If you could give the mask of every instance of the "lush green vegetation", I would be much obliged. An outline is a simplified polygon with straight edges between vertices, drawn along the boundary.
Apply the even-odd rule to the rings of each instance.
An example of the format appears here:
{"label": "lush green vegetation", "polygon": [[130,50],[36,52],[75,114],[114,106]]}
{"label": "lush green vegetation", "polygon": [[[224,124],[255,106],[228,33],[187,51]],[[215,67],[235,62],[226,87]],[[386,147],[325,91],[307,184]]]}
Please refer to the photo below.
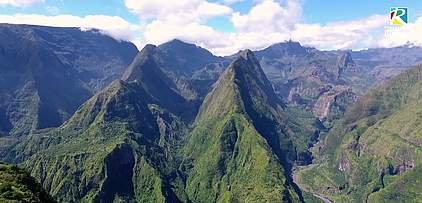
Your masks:
{"label": "lush green vegetation", "polygon": [[[117,80],[87,101],[61,127],[39,130],[32,125],[37,116],[39,99],[32,83],[28,83],[26,89],[21,97],[27,99],[13,107],[26,112],[24,118],[12,126],[25,132],[14,132],[8,122],[0,121],[0,137],[11,132],[15,135],[24,134],[28,136],[8,136],[0,139],[0,154],[3,160],[22,164],[30,173],[16,167],[1,165],[0,172],[5,171],[6,183],[0,182],[0,191],[5,191],[4,201],[14,199],[31,202],[41,194],[41,186],[36,184],[29,174],[36,178],[53,197],[64,202],[316,202],[328,199],[338,202],[374,202],[421,201],[422,127],[422,66],[407,72],[368,93],[348,111],[339,122],[330,123],[343,116],[344,108],[353,100],[354,92],[324,102],[336,101],[330,107],[331,114],[327,118],[331,131],[326,135],[322,124],[308,109],[297,107],[315,103],[325,93],[337,95],[336,87],[342,84],[364,85],[367,78],[359,78],[355,71],[356,65],[349,54],[321,52],[290,42],[269,52],[283,52],[287,57],[270,61],[262,55],[262,62],[268,62],[267,71],[280,72],[270,68],[280,62],[287,64],[304,57],[310,59],[296,62],[291,78],[272,78],[290,91],[300,86],[298,93],[305,104],[294,107],[286,105],[276,93],[251,51],[242,51],[222,75],[209,93],[207,89],[214,80],[205,77],[206,84],[197,89],[185,78],[219,74],[215,72],[196,72],[198,67],[211,62],[222,63],[226,60],[201,49],[199,55],[191,56],[198,59],[197,64],[178,59],[195,53],[198,47],[185,45],[179,41],[172,41],[159,48],[149,45],[137,56],[122,78],[126,81]],[[313,149],[313,155],[309,149],[319,138],[324,140]],[[197,114],[200,100],[208,93]],[[172,49],[190,50],[183,53]],[[0,114],[4,114],[4,109],[0,105]],[[18,186],[22,183],[36,186]],[[323,63],[330,69],[320,68]],[[299,172],[292,175],[292,168]],[[45,105],[61,103],[52,102]]]}
{"label": "lush green vegetation", "polygon": [[154,202],[184,198],[183,185],[181,178],[173,174],[176,168],[177,160],[176,152],[180,137],[186,127],[178,118],[165,110],[153,105],[147,105],[143,99],[137,83],[128,83],[121,81],[115,81],[107,88],[89,100],[76,112],[72,118],[59,128],[41,131],[30,135],[11,150],[8,158],[13,156],[17,159],[26,160],[23,164],[42,184],[50,193],[60,201],[71,202],[89,202],[102,200]]}
{"label": "lush green vegetation", "polygon": [[0,202],[43,202],[47,203],[51,202],[55,202],[53,198],[45,191],[42,188],[40,184],[23,169],[13,165],[8,165],[0,162]]}
{"label": "lush green vegetation", "polygon": [[289,109],[282,104],[273,91],[268,80],[263,73],[250,51],[241,53],[241,57],[232,64],[220,78],[214,89],[206,98],[197,117],[194,128],[184,149],[185,159],[182,166],[187,175],[186,192],[191,200],[195,202],[272,202],[303,201],[303,197],[290,178],[290,170],[293,162],[297,160],[297,151],[306,150],[315,131],[315,118],[309,114],[298,109]]}
{"label": "lush green vegetation", "polygon": [[422,200],[422,178],[415,174],[420,174],[422,159],[422,121],[422,67],[420,66],[402,74],[396,78],[371,91],[347,112],[342,120],[337,123],[325,140],[318,157],[319,163],[303,170],[298,173],[300,185],[307,190],[328,196],[333,200],[341,202],[418,202]]}

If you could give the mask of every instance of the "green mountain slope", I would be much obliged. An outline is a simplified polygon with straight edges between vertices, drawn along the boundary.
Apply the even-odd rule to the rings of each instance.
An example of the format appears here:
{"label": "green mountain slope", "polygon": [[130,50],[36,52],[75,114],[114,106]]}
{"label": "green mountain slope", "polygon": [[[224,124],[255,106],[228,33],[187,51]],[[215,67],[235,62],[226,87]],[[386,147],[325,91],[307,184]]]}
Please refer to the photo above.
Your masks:
{"label": "green mountain slope", "polygon": [[195,113],[195,104],[188,101],[182,94],[175,83],[163,70],[160,56],[156,47],[147,45],[138,55],[123,77],[125,81],[117,80],[83,104],[67,122],[57,128],[34,131],[28,136],[11,145],[12,147],[3,151],[3,159],[12,162],[22,162],[49,192],[60,201],[72,202],[89,201],[187,202],[240,201],[250,201],[264,199],[271,201],[304,201],[301,192],[293,182],[290,173],[292,166],[296,163],[302,164],[310,161],[310,154],[307,149],[314,139],[316,119],[308,112],[287,108],[276,95],[252,53],[248,50],[228,68],[204,102],[190,134],[187,122],[190,120],[187,112]]}
{"label": "green mountain slope", "polygon": [[181,95],[190,95],[191,91],[179,87],[176,81],[172,80],[164,71],[166,66],[163,62],[163,57],[159,49],[153,45],[146,45],[136,57],[132,63],[125,72],[122,77],[122,80],[129,82],[133,82],[137,83],[140,89],[147,95],[144,99],[149,103],[154,103],[177,114],[188,120],[192,120],[196,112],[196,108],[190,108],[191,102],[188,102],[186,98]]}
{"label": "green mountain slope", "polygon": [[209,51],[194,44],[190,44],[177,39],[173,40],[165,43],[158,46],[158,49],[162,52],[164,60],[167,65],[166,69],[170,70],[180,75],[188,77],[192,76],[195,72],[203,68],[209,64],[220,63],[225,62],[224,58],[215,56]]}
{"label": "green mountain slope", "polygon": [[0,202],[40,202],[51,203],[56,202],[47,192],[43,190],[40,184],[36,182],[34,178],[29,175],[25,170],[20,168],[16,166],[8,165],[0,163]]}
{"label": "green mountain slope", "polygon": [[[166,145],[167,138],[161,136],[160,131],[164,131],[167,127],[164,122],[172,122],[171,128],[177,125],[179,121],[168,118],[161,118],[159,114],[166,114],[156,107],[149,107],[143,100],[142,95],[130,84],[120,81],[115,81],[107,88],[86,102],[69,121],[59,128],[29,136],[28,139],[14,149],[16,154],[23,157],[25,167],[31,170],[31,174],[38,179],[47,190],[60,201],[74,202],[85,201],[101,201],[110,202],[114,200],[127,201],[154,201],[177,200],[169,181],[177,178],[167,160],[173,157],[165,155],[171,153],[171,147]],[[156,120],[163,121],[160,127]]]}
{"label": "green mountain slope", "polygon": [[311,121],[308,126],[303,126],[290,117],[290,113],[275,94],[268,80],[265,76],[252,52],[244,51],[227,69],[220,78],[212,91],[206,98],[196,119],[194,128],[184,149],[185,159],[182,167],[187,175],[186,192],[191,200],[195,202],[241,202],[268,201],[272,202],[291,201],[302,201],[302,196],[298,188],[296,188],[289,175],[291,165],[297,158],[297,151],[307,148],[300,145],[308,142],[313,132]]}
{"label": "green mountain slope", "polygon": [[78,107],[95,93],[102,89],[119,77],[137,53],[137,49],[133,44],[116,40],[95,30],[83,31],[78,28],[58,28],[29,25],[16,25],[0,23],[0,138],[7,135],[24,136],[34,130],[59,126],[65,121],[71,117]]}
{"label": "green mountain slope", "polygon": [[[177,170],[181,157],[179,152],[183,137],[188,129],[183,118],[178,116],[189,103],[178,93],[173,84],[161,71],[159,66],[154,65],[152,58],[153,52],[143,50],[134,61],[129,71],[128,82],[117,80],[83,104],[68,121],[58,128],[35,131],[25,138],[14,144],[6,152],[3,159],[13,162],[22,162],[50,193],[59,200],[67,202],[94,201],[113,202],[111,201],[164,202],[187,201],[187,197],[184,193],[184,183]],[[189,108],[185,111],[190,111],[195,108]]]}
{"label": "green mountain slope", "polygon": [[319,158],[320,164],[314,165],[299,172],[300,185],[313,192],[326,195],[332,199],[341,202],[420,202],[422,198],[422,179],[420,175],[422,171],[422,121],[422,65],[401,74],[397,77],[373,90],[363,97],[346,113],[344,118],[336,124],[332,131],[325,140]]}

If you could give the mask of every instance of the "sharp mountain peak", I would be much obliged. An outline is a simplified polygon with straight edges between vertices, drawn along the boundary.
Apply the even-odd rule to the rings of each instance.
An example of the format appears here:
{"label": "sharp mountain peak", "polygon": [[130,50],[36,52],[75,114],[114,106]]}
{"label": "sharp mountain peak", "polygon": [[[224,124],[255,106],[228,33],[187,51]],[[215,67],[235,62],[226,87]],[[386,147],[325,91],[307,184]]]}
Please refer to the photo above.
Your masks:
{"label": "sharp mountain peak", "polygon": [[[237,112],[241,111],[245,111],[245,105],[250,104],[251,97],[262,99],[271,106],[275,106],[281,103],[274,91],[270,82],[265,75],[253,52],[249,50],[244,50],[239,52],[237,58],[228,67],[216,83],[214,88],[205,99],[198,116],[199,120],[203,116],[207,117],[210,115],[216,116],[223,115],[233,110]],[[220,107],[215,107],[214,105],[218,105]]]}
{"label": "sharp mountain peak", "polygon": [[[133,81],[141,79],[145,77],[146,71],[150,71],[159,72],[159,68],[160,64],[155,55],[156,55],[158,51],[159,51],[155,45],[148,44],[137,54],[133,61],[126,70],[123,75],[121,79],[125,81]],[[158,69],[156,70],[154,71],[154,69]]]}

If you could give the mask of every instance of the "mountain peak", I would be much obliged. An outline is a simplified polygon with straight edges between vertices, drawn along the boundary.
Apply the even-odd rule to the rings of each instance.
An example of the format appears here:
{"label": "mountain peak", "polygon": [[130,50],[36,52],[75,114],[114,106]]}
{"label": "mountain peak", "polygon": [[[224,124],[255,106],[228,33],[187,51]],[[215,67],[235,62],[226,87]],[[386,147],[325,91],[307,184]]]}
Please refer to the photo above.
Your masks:
{"label": "mountain peak", "polygon": [[356,64],[355,63],[351,55],[350,51],[346,51],[346,52],[342,54],[339,60],[339,65],[342,66],[346,67],[352,65]]}
{"label": "mountain peak", "polygon": [[295,41],[290,40],[288,41],[277,43],[276,44],[269,46],[271,47],[285,50],[290,51],[294,51],[303,50],[307,48],[305,47],[303,47],[300,43]]}
{"label": "mountain peak", "polygon": [[193,45],[190,43],[188,43],[176,38],[176,39],[171,40],[164,44],[178,44],[189,45]]}
{"label": "mountain peak", "polygon": [[156,53],[157,55],[158,50],[156,46],[148,44],[140,51],[134,59],[132,63],[127,69],[124,73],[122,77],[122,80],[127,81],[133,81],[138,80],[144,77],[145,71],[158,68],[159,64],[158,64],[156,59],[155,58]]}
{"label": "mountain peak", "polygon": [[142,48],[141,52],[145,52],[156,51],[157,47],[157,46],[152,44],[149,44],[145,45],[143,49]]}
{"label": "mountain peak", "polygon": [[228,68],[229,69],[233,69],[234,72],[245,74],[245,73],[252,74],[255,78],[256,76],[258,80],[268,84],[270,83],[266,77],[258,61],[255,56],[255,55],[251,50],[247,49],[245,50],[239,51],[237,58],[236,58]]}
{"label": "mountain peak", "polygon": [[179,48],[192,48],[190,49],[197,48],[202,49],[202,48],[194,44],[182,41],[183,40],[176,39],[172,39],[174,40],[169,41],[158,46],[160,49],[165,50]]}
{"label": "mountain peak", "polygon": [[175,114],[190,117],[194,117],[188,113],[184,108],[188,105],[188,103],[178,88],[176,83],[166,73],[167,64],[164,64],[163,59],[165,59],[164,53],[155,46],[153,45],[147,45],[138,54],[122,76],[122,80],[129,82],[135,82],[138,89],[141,89],[144,94],[144,100],[151,103],[160,105],[161,107],[165,108]]}
{"label": "mountain peak", "polygon": [[251,59],[255,57],[252,51],[248,49],[244,50],[239,51],[239,57],[243,58],[243,59],[247,60]]}
{"label": "mountain peak", "polygon": [[264,56],[268,58],[278,58],[282,56],[299,56],[297,57],[305,56],[311,52],[314,48],[305,47],[303,46],[298,42],[293,41],[289,40],[289,41],[282,42],[274,44],[262,50],[256,52],[258,58],[264,57]]}
{"label": "mountain peak", "polygon": [[[281,103],[278,101],[280,101],[273,91],[271,83],[266,77],[257,60],[252,51],[248,50],[244,50],[239,52],[237,59],[232,62],[226,70],[220,77],[211,93],[206,97],[198,117],[221,116],[231,111],[246,111],[247,105],[256,105],[250,103],[253,102],[250,98],[258,98],[267,104],[274,107]],[[218,107],[213,106],[218,104]]]}
{"label": "mountain peak", "polygon": [[176,72],[189,77],[196,71],[203,68],[208,64],[222,62],[223,58],[215,56],[207,50],[197,45],[188,43],[176,39],[160,45],[159,44],[158,48],[163,54],[163,55],[167,60],[167,66],[171,71]]}

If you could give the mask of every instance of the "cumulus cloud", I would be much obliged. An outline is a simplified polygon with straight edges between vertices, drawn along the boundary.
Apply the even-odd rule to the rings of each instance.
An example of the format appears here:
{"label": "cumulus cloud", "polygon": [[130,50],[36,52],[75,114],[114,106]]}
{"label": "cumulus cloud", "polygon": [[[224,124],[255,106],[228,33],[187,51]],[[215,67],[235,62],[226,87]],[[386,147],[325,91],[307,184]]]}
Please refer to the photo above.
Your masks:
{"label": "cumulus cloud", "polygon": [[[282,3],[272,0],[257,1],[255,6],[247,14],[233,13],[231,8],[221,4],[213,3],[203,0],[183,0],[171,2],[159,0],[151,1],[147,0],[143,1],[127,0],[125,2],[130,11],[139,15],[140,19],[154,19],[150,23],[145,26],[144,34],[144,38],[145,43],[159,44],[177,38],[182,40],[200,45],[219,55],[226,55],[231,54],[245,48],[255,49],[259,49],[274,43],[289,39],[289,35],[295,24],[300,21],[302,12],[300,0],[289,0]],[[225,16],[230,18],[236,30],[234,33],[218,31],[206,24],[207,19],[217,16]]]}
{"label": "cumulus cloud", "polygon": [[[388,15],[374,15],[364,18],[355,20],[334,22],[323,24],[310,24],[302,22],[302,0],[258,0],[248,13],[244,14],[237,12],[231,13],[230,19],[236,32],[220,32],[205,24],[191,8],[198,10],[199,6],[205,2],[200,0],[182,0],[197,3],[190,7],[180,2],[177,11],[166,10],[163,15],[160,10],[150,9],[155,7],[151,7],[145,5],[137,8],[142,8],[144,12],[150,13],[154,20],[145,27],[144,34],[144,43],[150,43],[159,44],[176,38],[203,46],[218,55],[225,55],[232,54],[241,49],[262,49],[272,44],[292,39],[308,46],[312,46],[323,50],[342,49],[359,49],[373,47],[397,46],[409,41],[422,44],[422,40],[419,36],[422,29],[422,18],[418,19],[416,23],[404,26],[399,32],[394,32],[388,36],[384,36],[384,29],[389,23]],[[185,8],[188,17],[178,18],[168,18],[178,12],[183,12]],[[214,14],[217,15],[227,15],[228,11]],[[189,16],[196,16],[196,18],[189,18]],[[145,11],[148,7],[149,12]]]}
{"label": "cumulus cloud", "polygon": [[212,3],[204,0],[180,0],[176,1],[160,0],[145,0],[141,1],[137,0],[125,0],[125,4],[128,9],[133,13],[137,15],[142,19],[156,19],[162,21],[179,21],[188,22],[205,20],[212,17],[224,15],[232,13],[232,9],[230,7],[220,4],[216,3]]}
{"label": "cumulus cloud", "polygon": [[233,14],[231,20],[233,24],[237,31],[244,32],[280,32],[287,31],[292,29],[294,25],[300,21],[302,15],[302,11],[301,2],[298,0],[290,0],[286,2],[284,8],[280,3],[273,0],[266,0],[261,2],[252,8],[248,14],[242,15],[238,12]]}
{"label": "cumulus cloud", "polygon": [[229,7],[219,3],[202,0],[180,0],[176,1],[160,0],[145,0],[141,1],[135,0],[125,0],[125,5],[130,11],[138,16],[141,21],[151,20],[145,27],[143,31],[143,36],[144,44],[147,43],[160,44],[176,38],[201,45],[208,48],[216,37],[223,35],[211,27],[206,25],[207,20],[214,17],[229,15],[234,11]]}
{"label": "cumulus cloud", "polygon": [[135,39],[134,32],[139,31],[141,26],[131,24],[122,18],[117,16],[94,15],[90,15],[83,17],[74,16],[70,15],[63,15],[49,16],[33,14],[25,15],[27,14],[17,14],[15,15],[0,15],[0,23],[21,24],[42,25],[46,26],[63,27],[79,27],[83,30],[88,30],[94,28],[102,30],[106,34],[120,40],[130,40]]}
{"label": "cumulus cloud", "polygon": [[245,0],[223,0],[222,2],[226,4],[232,4],[244,1]]}
{"label": "cumulus cloud", "polygon": [[[384,30],[389,26],[388,15],[375,15],[360,19],[348,21],[334,22],[323,24],[311,24],[302,22],[302,0],[256,0],[254,5],[249,12],[242,14],[234,11],[227,4],[238,0],[222,0],[218,1],[196,0],[180,0],[176,1],[160,0],[125,0],[125,6],[141,20],[136,26],[117,16],[93,15],[82,17],[67,15],[58,15],[52,16],[15,14],[17,15],[0,15],[0,23],[30,24],[63,27],[80,27],[84,29],[97,28],[117,39],[130,40],[141,48],[147,43],[160,44],[176,38],[200,45],[218,55],[227,55],[235,53],[239,50],[248,48],[255,50],[264,48],[272,44],[291,39],[298,41],[305,45],[325,50],[336,49],[358,49],[374,47],[388,47],[400,45],[410,42],[422,46],[422,38],[420,38],[420,30],[422,30],[422,17],[418,18],[415,23],[411,23],[384,35]],[[233,24],[235,32],[225,32],[219,31],[207,24],[207,20],[218,16],[223,16]]]}
{"label": "cumulus cloud", "polygon": [[214,37],[220,34],[212,28],[195,22],[182,25],[175,23],[171,21],[164,21],[156,20],[146,26],[144,32],[144,39],[150,43],[159,44],[176,38],[187,41],[192,42],[201,43],[201,41],[211,41]]}
{"label": "cumulus cloud", "polygon": [[380,15],[374,15],[367,18],[357,20],[328,23],[327,25],[313,24],[297,24],[291,34],[291,38],[294,40],[299,41],[305,44],[316,47],[320,49],[359,49],[361,48],[377,46],[376,38],[379,36],[374,36],[374,33],[379,33],[380,29],[383,29],[388,22],[388,18]]}
{"label": "cumulus cloud", "polygon": [[410,43],[418,46],[422,46],[422,39],[421,35],[422,27],[422,17],[417,18],[416,23],[412,23],[405,25],[402,27],[395,28],[391,27],[387,27],[383,37],[380,42],[379,45],[382,47],[392,47],[402,45],[408,43]]}

